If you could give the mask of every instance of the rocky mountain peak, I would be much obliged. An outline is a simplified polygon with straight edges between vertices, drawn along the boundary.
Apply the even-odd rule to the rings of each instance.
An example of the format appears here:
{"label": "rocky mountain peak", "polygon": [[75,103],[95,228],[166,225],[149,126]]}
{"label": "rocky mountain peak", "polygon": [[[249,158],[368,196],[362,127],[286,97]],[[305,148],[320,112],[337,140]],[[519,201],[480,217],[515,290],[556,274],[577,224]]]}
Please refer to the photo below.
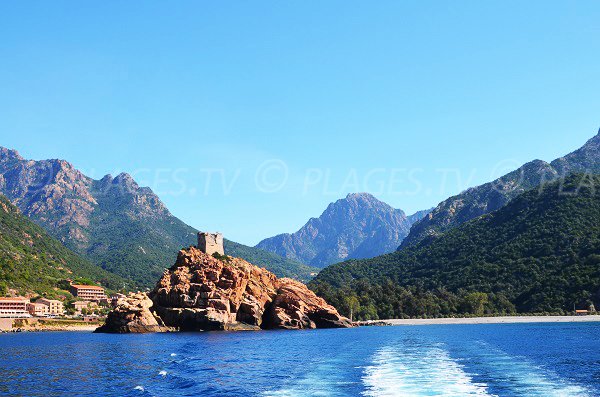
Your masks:
{"label": "rocky mountain peak", "polygon": [[293,259],[319,267],[323,267],[350,258],[362,258],[375,256],[395,250],[409,231],[413,221],[420,219],[425,214],[419,214],[409,219],[403,211],[392,207],[368,193],[350,193],[346,197],[329,204],[319,218],[312,218],[297,232],[290,234],[282,234],[261,241],[256,247]]}
{"label": "rocky mountain peak", "polygon": [[349,200],[364,200],[368,201],[377,200],[372,194],[365,192],[359,192],[355,193],[351,193],[347,194],[346,199]]}
{"label": "rocky mountain peak", "polygon": [[113,183],[116,184],[120,184],[132,187],[136,189],[140,188],[139,187],[137,183],[135,181],[130,174],[123,172],[122,172],[114,178]]}
{"label": "rocky mountain peak", "polygon": [[98,183],[104,186],[112,184],[114,178],[113,177],[111,174],[108,174],[106,175],[98,181]]}
{"label": "rocky mountain peak", "polygon": [[114,177],[110,174],[105,175],[101,180],[97,181],[97,185],[102,188],[107,189],[112,189],[116,188],[120,190],[124,193],[135,193],[140,188],[136,181],[132,178],[130,174],[123,172]]}
{"label": "rocky mountain peak", "polygon": [[600,133],[590,139],[580,148],[564,156],[553,161],[551,165],[555,168],[559,175],[563,176],[577,172],[589,172],[593,173],[600,170]]}
{"label": "rocky mountain peak", "polygon": [[8,149],[4,147],[0,147],[0,162],[4,161],[13,160],[23,160],[23,159],[16,150],[14,150]]}
{"label": "rocky mountain peak", "polygon": [[336,201],[333,205],[342,206],[348,206],[348,205],[356,207],[357,206],[374,208],[375,207],[381,208],[387,210],[393,209],[394,208],[382,201],[381,201],[371,194],[364,192],[359,193],[351,193],[347,195],[344,199],[340,199]]}
{"label": "rocky mountain peak", "polygon": [[[179,229],[187,231],[189,227],[174,219],[159,198],[149,189],[141,189],[129,174],[123,172],[115,177],[108,175],[97,181],[86,176],[65,160],[55,159],[37,161],[22,159],[14,150],[0,149],[1,159],[13,159],[9,161],[0,161],[0,193],[4,194],[28,216],[50,231],[70,248],[86,255],[93,250],[97,250],[103,255],[109,249],[107,245],[97,244],[99,231],[106,229],[106,233],[113,234],[118,228],[106,220],[124,219],[138,227],[137,222],[145,222],[149,219],[170,225],[177,224]],[[129,218],[123,218],[125,213]],[[178,234],[184,236],[185,232]]]}

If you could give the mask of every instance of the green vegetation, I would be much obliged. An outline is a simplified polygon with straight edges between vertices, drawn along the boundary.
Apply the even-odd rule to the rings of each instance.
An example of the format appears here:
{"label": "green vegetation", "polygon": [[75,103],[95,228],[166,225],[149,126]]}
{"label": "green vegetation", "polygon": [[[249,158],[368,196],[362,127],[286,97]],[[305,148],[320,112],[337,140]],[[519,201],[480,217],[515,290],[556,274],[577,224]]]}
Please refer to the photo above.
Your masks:
{"label": "green vegetation", "polygon": [[[68,247],[79,253],[87,259],[106,270],[131,281],[133,288],[152,288],[165,269],[173,264],[180,247],[195,244],[196,238],[195,230],[163,210],[162,204],[153,201],[158,199],[153,194],[141,195],[145,192],[138,192],[139,196],[129,192],[135,189],[125,188],[117,184],[108,188],[97,182],[97,187],[93,191],[98,203],[91,216],[88,232],[90,244],[84,247],[78,247],[76,241],[66,239]],[[144,200],[145,205],[140,205],[136,200]]]}
{"label": "green vegetation", "polygon": [[529,191],[519,196],[497,211],[477,218],[443,234],[397,252],[366,260],[356,260],[337,264],[325,269],[310,283],[310,287],[347,315],[352,311],[357,319],[449,316],[520,313],[553,313],[560,314],[571,311],[574,307],[587,309],[590,304],[600,305],[600,190],[600,176],[576,175]]}
{"label": "green vegetation", "polygon": [[219,260],[224,262],[229,263],[231,262],[231,257],[227,255],[223,255],[217,252],[216,252],[212,254],[213,257]]}
{"label": "green vegetation", "polygon": [[107,287],[115,289],[121,288],[126,281],[91,264],[63,246],[60,242],[48,235],[45,231],[19,212],[5,197],[0,195],[0,295],[5,295],[11,288],[21,293],[36,293],[46,297],[69,296],[67,279],[73,279],[82,278],[91,282],[99,283]]}
{"label": "green vegetation", "polygon": [[295,260],[285,258],[276,254],[257,248],[247,246],[227,240],[224,240],[224,246],[225,252],[232,256],[241,258],[259,267],[263,267],[272,272],[278,277],[287,277],[296,279],[305,282],[313,278],[314,274],[318,273],[320,269],[310,266],[305,265]]}

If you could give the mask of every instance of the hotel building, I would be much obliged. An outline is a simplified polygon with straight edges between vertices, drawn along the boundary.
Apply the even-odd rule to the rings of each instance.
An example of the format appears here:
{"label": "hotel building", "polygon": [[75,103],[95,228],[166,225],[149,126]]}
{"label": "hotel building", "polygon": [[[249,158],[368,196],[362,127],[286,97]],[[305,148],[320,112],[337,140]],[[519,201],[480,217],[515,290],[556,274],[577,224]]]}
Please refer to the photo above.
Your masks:
{"label": "hotel building", "polygon": [[107,296],[105,294],[104,288],[98,286],[84,285],[71,285],[71,293],[76,297],[83,300],[90,301],[94,301],[99,302],[103,300],[107,300]]}
{"label": "hotel building", "polygon": [[30,317],[30,314],[28,313],[27,306],[30,302],[30,300],[24,297],[0,297],[0,317],[13,318]]}
{"label": "hotel building", "polygon": [[38,304],[42,304],[48,307],[48,314],[55,315],[60,315],[64,314],[64,303],[58,300],[54,300],[43,298],[36,300],[37,305]]}
{"label": "hotel building", "polygon": [[43,317],[47,315],[49,310],[49,307],[43,304],[39,303],[35,302],[37,303],[28,303],[27,306],[27,310],[32,316],[39,317]]}

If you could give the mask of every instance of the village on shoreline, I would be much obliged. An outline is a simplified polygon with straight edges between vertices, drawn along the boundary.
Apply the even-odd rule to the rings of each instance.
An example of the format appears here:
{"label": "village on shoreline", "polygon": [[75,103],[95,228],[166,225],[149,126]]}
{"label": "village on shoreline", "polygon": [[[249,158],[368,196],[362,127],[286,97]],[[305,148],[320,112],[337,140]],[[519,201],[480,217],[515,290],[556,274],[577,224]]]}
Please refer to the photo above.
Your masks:
{"label": "village on shoreline", "polygon": [[0,332],[45,331],[68,331],[72,330],[83,331],[92,331],[102,324],[108,312],[118,304],[118,300],[126,296],[119,293],[107,296],[104,288],[99,286],[69,283],[69,291],[75,299],[72,303],[61,300],[42,297],[34,301],[24,296],[0,297]]}

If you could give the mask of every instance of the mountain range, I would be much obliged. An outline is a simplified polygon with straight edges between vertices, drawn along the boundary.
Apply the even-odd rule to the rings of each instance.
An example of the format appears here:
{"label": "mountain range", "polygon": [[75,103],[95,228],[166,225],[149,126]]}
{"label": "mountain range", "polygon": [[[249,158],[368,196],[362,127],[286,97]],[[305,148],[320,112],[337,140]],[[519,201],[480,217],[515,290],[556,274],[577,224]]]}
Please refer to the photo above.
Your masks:
{"label": "mountain range", "polygon": [[442,202],[425,217],[420,221],[415,223],[407,237],[403,240],[400,249],[407,247],[431,236],[435,236],[477,217],[494,211],[504,206],[512,199],[524,192],[545,183],[574,172],[600,172],[600,132],[592,138],[583,146],[577,150],[565,156],[548,163],[541,160],[535,160],[527,163],[518,169],[493,181],[467,190]]}
{"label": "mountain range", "polygon": [[331,266],[323,270],[310,284],[311,288],[346,314],[353,310],[357,317],[367,319],[430,316],[440,316],[521,313],[548,313],[559,314],[571,311],[573,307],[586,309],[593,303],[597,308],[600,303],[600,183],[600,176],[585,174],[574,174],[523,193],[498,210],[466,222],[436,237],[424,240],[393,253],[370,259],[349,261]]}
{"label": "mountain range", "polygon": [[[99,180],[89,178],[65,160],[48,160],[36,161],[23,159],[15,150],[0,148],[0,191],[27,216],[70,249],[101,268],[130,281],[129,287],[134,288],[151,286],[164,270],[172,264],[179,249],[196,244],[196,230],[172,215],[158,197],[148,187],[140,187],[129,174],[123,173],[115,177],[108,175]],[[274,271],[277,275],[305,279],[318,270],[279,256],[226,240],[227,253],[239,257]]]}
{"label": "mountain range", "polygon": [[396,209],[367,193],[353,193],[329,205],[319,218],[311,218],[298,232],[281,234],[262,241],[255,247],[320,268],[351,258],[368,258],[394,251],[408,234],[412,224],[426,216],[428,211],[420,211],[408,217],[401,209]]}
{"label": "mountain range", "polygon": [[[48,160],[36,161],[24,159],[15,151],[0,147],[0,191],[26,216],[66,246],[85,270],[83,275],[95,275],[96,280],[136,288],[149,286],[173,260],[173,256],[180,248],[196,244],[196,230],[173,216],[151,189],[138,186],[131,176],[125,173],[96,180],[88,177],[64,160]],[[282,234],[263,240],[255,248],[225,240],[226,253],[267,268],[281,277],[292,277],[306,282],[321,268],[342,261],[375,257],[392,251],[426,246],[451,230],[482,216],[501,209],[525,192],[570,174],[584,172],[593,173],[600,172],[600,132],[581,148],[549,163],[535,160],[492,182],[469,189],[440,203],[435,209],[422,211],[409,216],[366,193],[354,193],[329,205],[319,218],[311,218],[298,232]],[[90,266],[96,267],[97,272],[90,272]]]}

